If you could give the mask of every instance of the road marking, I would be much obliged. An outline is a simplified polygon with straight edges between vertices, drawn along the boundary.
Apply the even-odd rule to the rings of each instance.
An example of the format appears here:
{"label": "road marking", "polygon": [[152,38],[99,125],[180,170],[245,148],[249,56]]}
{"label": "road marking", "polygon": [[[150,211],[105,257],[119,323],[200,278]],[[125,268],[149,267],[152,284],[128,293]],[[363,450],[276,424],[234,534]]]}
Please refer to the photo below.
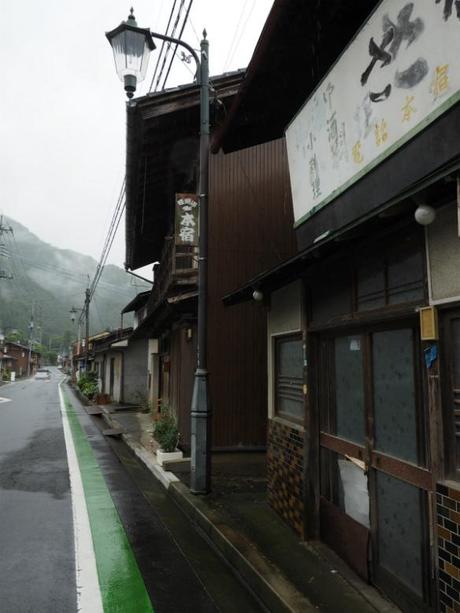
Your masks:
{"label": "road marking", "polygon": [[77,597],[77,610],[82,613],[103,613],[103,608],[98,577],[95,555],[83,485],[76,452],[68,417],[64,397],[59,384],[59,392],[65,441],[67,453],[71,492],[74,532],[76,577]]}
{"label": "road marking", "polygon": [[0,397],[0,403],[10,402],[13,399],[8,398]]}
{"label": "road marking", "polygon": [[[90,444],[71,403],[59,387],[63,401],[62,410],[70,429],[82,486],[96,562],[98,582],[103,610],[107,613],[152,613],[153,609],[132,549]],[[90,613],[101,610],[89,608],[79,610]]]}

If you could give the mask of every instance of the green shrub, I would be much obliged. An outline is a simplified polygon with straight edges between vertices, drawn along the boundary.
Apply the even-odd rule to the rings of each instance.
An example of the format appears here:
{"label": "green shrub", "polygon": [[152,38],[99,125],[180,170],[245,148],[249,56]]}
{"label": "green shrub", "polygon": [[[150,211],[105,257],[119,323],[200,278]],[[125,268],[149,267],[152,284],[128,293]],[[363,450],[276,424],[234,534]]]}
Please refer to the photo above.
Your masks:
{"label": "green shrub", "polygon": [[171,452],[176,449],[179,439],[179,433],[175,416],[168,408],[162,408],[160,416],[154,427],[153,434],[154,439],[158,442],[161,450],[167,452]]}
{"label": "green shrub", "polygon": [[95,372],[89,371],[90,372],[83,373],[80,377],[77,384],[80,390],[88,399],[92,399],[98,391],[97,375]]}
{"label": "green shrub", "polygon": [[150,400],[147,393],[141,391],[137,391],[134,395],[143,413],[154,413],[155,405],[152,400]]}

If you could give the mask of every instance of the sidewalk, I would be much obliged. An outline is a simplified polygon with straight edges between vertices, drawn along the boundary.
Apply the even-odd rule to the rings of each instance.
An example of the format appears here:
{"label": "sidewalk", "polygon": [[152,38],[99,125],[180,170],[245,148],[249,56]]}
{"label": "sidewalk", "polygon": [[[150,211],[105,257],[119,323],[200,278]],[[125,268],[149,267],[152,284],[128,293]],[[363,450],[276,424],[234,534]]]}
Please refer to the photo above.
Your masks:
{"label": "sidewalk", "polygon": [[310,544],[299,542],[298,538],[279,518],[266,502],[265,459],[262,453],[223,453],[213,455],[212,493],[207,496],[195,496],[189,493],[189,460],[170,463],[165,468],[158,465],[155,455],[155,445],[147,431],[152,423],[150,415],[132,410],[118,410],[114,413],[109,406],[100,407],[109,432],[120,433],[125,442],[161,482],[180,508],[226,560],[250,590],[254,592],[269,612],[297,612],[318,611],[348,613],[393,613],[399,611],[394,605],[382,597],[376,590],[359,579],[340,558],[320,543]]}

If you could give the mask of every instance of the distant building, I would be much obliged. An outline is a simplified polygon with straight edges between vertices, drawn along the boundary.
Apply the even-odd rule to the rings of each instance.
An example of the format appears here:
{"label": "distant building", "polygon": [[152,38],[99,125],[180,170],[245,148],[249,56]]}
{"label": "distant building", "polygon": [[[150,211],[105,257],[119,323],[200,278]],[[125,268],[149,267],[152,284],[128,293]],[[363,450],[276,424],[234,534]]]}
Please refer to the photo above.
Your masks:
{"label": "distant building", "polygon": [[[2,365],[2,374],[7,370],[10,372],[15,372],[17,377],[27,376],[27,374],[34,374],[36,370],[40,365],[41,354],[25,345],[16,342],[4,341],[3,349],[0,353],[0,358]],[[29,367],[29,358],[30,360],[30,370]]]}

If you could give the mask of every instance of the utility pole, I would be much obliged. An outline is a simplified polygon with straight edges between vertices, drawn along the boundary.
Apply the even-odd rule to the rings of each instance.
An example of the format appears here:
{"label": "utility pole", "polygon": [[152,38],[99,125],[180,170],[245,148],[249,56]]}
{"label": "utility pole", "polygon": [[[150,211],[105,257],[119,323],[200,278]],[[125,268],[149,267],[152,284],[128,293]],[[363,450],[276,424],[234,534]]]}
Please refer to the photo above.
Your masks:
{"label": "utility pole", "polygon": [[199,187],[200,219],[198,281],[198,317],[197,328],[198,336],[197,359],[191,406],[191,464],[190,489],[193,494],[208,494],[211,489],[211,425],[212,413],[209,392],[207,361],[208,341],[208,316],[207,311],[208,289],[208,182],[209,148],[209,43],[204,30],[200,46],[200,54],[201,60],[198,64],[200,79],[200,154]]}
{"label": "utility pole", "polygon": [[28,346],[29,344],[28,359],[28,376],[32,375],[31,374],[31,358],[33,341],[34,319],[34,308],[35,306],[33,301],[32,303],[31,318],[29,324],[29,339]]}
{"label": "utility pole", "polygon": [[89,349],[89,316],[90,294],[90,290],[88,287],[85,292],[85,371],[89,370],[88,369]]}

